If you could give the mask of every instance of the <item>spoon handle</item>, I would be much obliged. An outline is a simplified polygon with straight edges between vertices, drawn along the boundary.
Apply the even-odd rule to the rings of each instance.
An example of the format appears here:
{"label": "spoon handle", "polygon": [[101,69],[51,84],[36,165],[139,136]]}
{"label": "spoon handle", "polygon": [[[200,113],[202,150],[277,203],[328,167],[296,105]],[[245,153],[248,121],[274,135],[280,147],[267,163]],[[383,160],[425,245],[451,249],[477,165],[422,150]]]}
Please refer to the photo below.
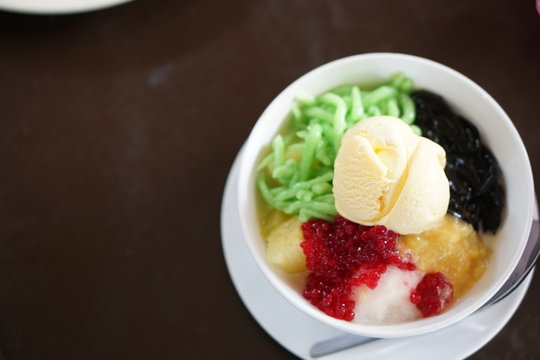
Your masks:
{"label": "spoon handle", "polygon": [[509,278],[500,289],[481,309],[493,304],[503,299],[519,286],[527,276],[535,265],[538,259],[540,252],[540,227],[538,205],[535,197],[535,204],[532,227],[527,243],[522,256],[517,266]]}

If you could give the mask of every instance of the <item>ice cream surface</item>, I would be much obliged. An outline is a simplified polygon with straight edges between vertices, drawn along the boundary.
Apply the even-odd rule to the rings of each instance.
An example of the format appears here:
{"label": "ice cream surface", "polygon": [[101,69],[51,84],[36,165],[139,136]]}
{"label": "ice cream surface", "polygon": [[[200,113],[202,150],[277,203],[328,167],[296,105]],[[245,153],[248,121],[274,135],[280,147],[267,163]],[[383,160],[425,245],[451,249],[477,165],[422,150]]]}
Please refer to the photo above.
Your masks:
{"label": "ice cream surface", "polygon": [[363,120],[348,130],[343,137],[334,165],[333,191],[335,196],[335,203],[338,213],[350,220],[363,225],[383,225],[399,234],[418,234],[436,225],[443,217],[447,211],[450,196],[448,180],[444,172],[446,157],[444,149],[433,141],[415,134],[408,125],[398,118],[387,116],[379,116]]}

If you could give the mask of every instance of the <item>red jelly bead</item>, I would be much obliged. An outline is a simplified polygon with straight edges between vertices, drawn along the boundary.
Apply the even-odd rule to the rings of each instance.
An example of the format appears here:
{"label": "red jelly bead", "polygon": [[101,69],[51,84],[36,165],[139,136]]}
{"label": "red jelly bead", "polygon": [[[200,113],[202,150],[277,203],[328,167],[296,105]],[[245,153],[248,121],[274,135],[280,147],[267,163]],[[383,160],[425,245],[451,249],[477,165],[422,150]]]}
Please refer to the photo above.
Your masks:
{"label": "red jelly bead", "polygon": [[410,296],[410,301],[415,304],[425,318],[426,317],[436,315],[444,311],[453,299],[453,286],[441,272],[424,274],[424,276]]}
{"label": "red jelly bead", "polygon": [[414,290],[412,290],[410,296],[410,301],[415,305],[419,303],[421,298],[419,294]]}
{"label": "red jelly bead", "polygon": [[301,245],[306,258],[307,268],[312,271],[308,277],[303,295],[308,300],[315,306],[327,314],[336,318],[351,321],[354,317],[355,301],[350,297],[355,286],[365,285],[372,289],[376,287],[380,277],[386,270],[388,265],[394,265],[404,270],[415,270],[413,263],[398,256],[395,246],[398,234],[382,226],[367,227],[352,222],[338,215],[333,223],[329,223],[322,220],[312,220],[301,225],[305,240]]}

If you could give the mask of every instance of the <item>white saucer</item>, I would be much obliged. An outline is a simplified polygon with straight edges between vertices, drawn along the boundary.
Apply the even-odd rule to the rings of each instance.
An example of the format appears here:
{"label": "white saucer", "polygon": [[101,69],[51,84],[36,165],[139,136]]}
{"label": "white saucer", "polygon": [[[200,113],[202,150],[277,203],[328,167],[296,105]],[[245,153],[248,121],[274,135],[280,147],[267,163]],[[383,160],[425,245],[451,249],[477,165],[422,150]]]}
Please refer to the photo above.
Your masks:
{"label": "white saucer", "polygon": [[0,9],[17,12],[36,14],[63,14],[84,12],[88,11],[101,9],[128,2],[132,0],[0,0]]}
{"label": "white saucer", "polygon": [[[239,163],[237,156],[227,180],[221,210],[221,220],[222,242],[226,263],[237,292],[252,315],[268,334],[284,347],[297,356],[304,359],[313,359],[310,355],[310,349],[315,343],[345,334],[309,317],[289,303],[275,290],[257,267],[249,251],[243,236],[240,223],[237,203],[236,188]],[[364,360],[375,359],[396,359],[400,360],[434,358],[438,360],[465,358],[477,351],[492,339],[506,324],[519,306],[527,290],[533,275],[532,271],[524,282],[511,294],[501,301],[445,329],[423,335],[398,339],[382,339],[332,354],[317,358],[322,360],[360,358]]]}

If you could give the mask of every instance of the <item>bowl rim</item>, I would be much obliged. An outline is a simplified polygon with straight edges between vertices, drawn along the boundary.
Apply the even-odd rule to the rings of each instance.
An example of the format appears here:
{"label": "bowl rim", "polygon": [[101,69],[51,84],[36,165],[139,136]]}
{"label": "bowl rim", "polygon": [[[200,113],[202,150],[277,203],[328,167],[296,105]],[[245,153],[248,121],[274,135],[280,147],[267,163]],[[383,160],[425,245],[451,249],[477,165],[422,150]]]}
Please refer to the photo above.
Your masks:
{"label": "bowl rim", "polygon": [[[522,140],[514,125],[506,113],[490,94],[469,78],[457,71],[441,63],[421,57],[408,54],[388,52],[378,52],[352,55],[334,60],[312,69],[295,80],[282,90],[268,105],[257,120],[248,137],[243,147],[239,172],[238,190],[238,199],[241,226],[251,254],[265,277],[284,298],[309,316],[327,325],[345,332],[366,336],[381,337],[399,337],[416,335],[436,330],[450,325],[468,316],[478,309],[495,294],[510,276],[522,255],[532,226],[534,203],[534,186],[530,161]],[[260,254],[257,250],[255,244],[251,239],[262,239],[261,233],[255,234],[254,227],[248,221],[248,217],[244,216],[248,207],[250,191],[245,191],[251,184],[255,165],[260,152],[267,144],[255,144],[254,135],[260,132],[268,118],[268,113],[282,101],[290,96],[290,92],[300,83],[323,72],[329,71],[350,62],[355,62],[369,59],[390,59],[412,61],[447,73],[464,83],[487,102],[498,113],[512,133],[520,149],[519,153],[524,156],[526,177],[522,180],[527,192],[530,193],[527,204],[523,204],[526,210],[526,227],[521,235],[518,250],[501,279],[467,309],[448,317],[439,316],[421,319],[414,322],[423,324],[411,328],[409,322],[399,324],[381,325],[370,325],[347,322],[333,318],[312,306],[305,299],[302,303],[297,296],[293,296],[292,291]],[[281,118],[280,125],[285,120]]]}
{"label": "bowl rim", "polygon": [[60,0],[38,1],[32,0],[0,0],[0,8],[8,11],[31,14],[46,14],[50,15],[65,14],[71,14],[99,10],[129,2],[134,0],[74,0],[70,1]]}

